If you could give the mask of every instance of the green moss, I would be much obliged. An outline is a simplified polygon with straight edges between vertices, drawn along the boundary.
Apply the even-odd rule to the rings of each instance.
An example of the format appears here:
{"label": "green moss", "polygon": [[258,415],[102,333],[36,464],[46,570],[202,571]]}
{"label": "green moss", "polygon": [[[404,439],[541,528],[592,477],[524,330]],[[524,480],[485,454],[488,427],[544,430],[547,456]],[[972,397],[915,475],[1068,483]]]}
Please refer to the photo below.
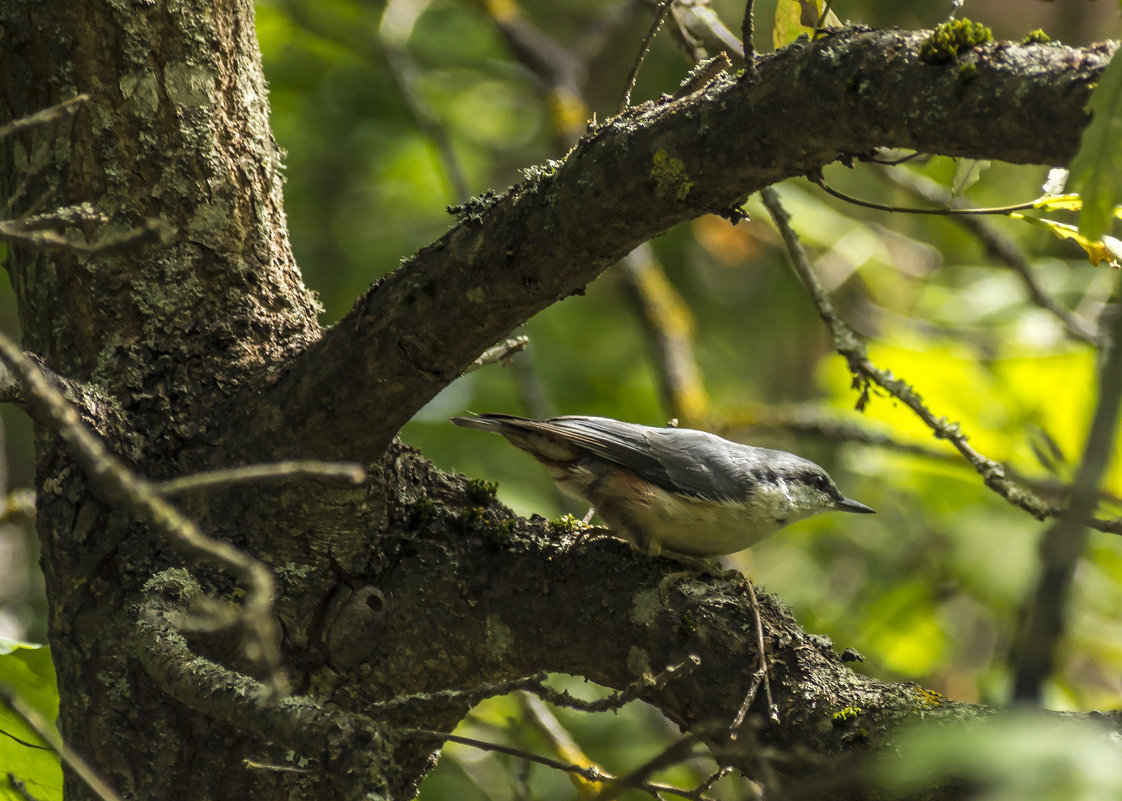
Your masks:
{"label": "green moss", "polygon": [[859,707],[846,707],[833,714],[832,721],[835,726],[845,726],[849,725],[861,715],[864,711]]}
{"label": "green moss", "polygon": [[937,26],[930,36],[920,44],[919,54],[922,61],[933,64],[944,63],[956,60],[959,53],[985,43],[993,41],[992,31],[982,24],[973,22],[967,19],[949,21]]}
{"label": "green moss", "polygon": [[692,637],[696,635],[697,630],[697,626],[695,618],[691,613],[687,612],[680,618],[678,629],[679,634],[685,637]]}
{"label": "green moss", "polygon": [[978,67],[975,61],[968,61],[960,64],[959,69],[959,79],[965,83],[973,81],[978,76]]}
{"label": "green moss", "polygon": [[935,691],[923,688],[916,688],[915,695],[916,700],[925,708],[933,708],[941,706],[947,701],[946,697]]}
{"label": "green moss", "polygon": [[510,517],[497,521],[490,522],[484,528],[483,533],[485,539],[491,544],[495,546],[503,545],[510,541],[516,530],[516,526],[515,519]]}
{"label": "green moss", "polygon": [[492,482],[479,479],[470,479],[467,483],[466,494],[469,501],[477,504],[488,505],[494,502],[498,486],[497,482]]}
{"label": "green moss", "polygon": [[562,535],[574,535],[588,528],[588,526],[580,520],[569,514],[565,514],[558,518],[549,522],[552,532]]}
{"label": "green moss", "polygon": [[452,518],[452,524],[454,528],[464,534],[475,534],[480,536],[488,543],[494,546],[505,545],[516,531],[516,518],[510,516],[500,517],[498,512],[492,507],[475,505],[465,509],[459,514]]}
{"label": "green moss", "polygon": [[412,527],[424,526],[437,516],[439,509],[436,503],[427,497],[422,497],[410,505],[409,510],[409,521]]}
{"label": "green moss", "polygon": [[692,188],[693,184],[686,172],[684,162],[680,159],[669,155],[666,150],[660,149],[654,153],[651,173],[651,177],[655,180],[657,193],[664,196],[672,196],[680,201],[684,201]]}
{"label": "green moss", "polygon": [[1048,44],[1052,42],[1051,37],[1045,33],[1042,29],[1035,29],[1027,34],[1023,39],[1021,43],[1025,45],[1034,44]]}

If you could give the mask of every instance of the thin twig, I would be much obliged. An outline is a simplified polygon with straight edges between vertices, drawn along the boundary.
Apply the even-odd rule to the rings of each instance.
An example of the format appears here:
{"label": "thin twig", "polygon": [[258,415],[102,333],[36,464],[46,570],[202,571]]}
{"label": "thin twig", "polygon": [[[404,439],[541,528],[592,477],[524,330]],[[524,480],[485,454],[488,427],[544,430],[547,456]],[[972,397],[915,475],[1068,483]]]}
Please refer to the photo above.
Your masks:
{"label": "thin twig", "polygon": [[[606,784],[592,801],[612,801],[629,788],[644,788],[650,785],[648,778],[657,771],[685,762],[695,756],[694,747],[700,740],[698,733],[691,733],[672,743],[655,756],[632,771]],[[683,794],[693,791],[683,790]]]}
{"label": "thin twig", "polygon": [[452,703],[468,708],[487,698],[504,695],[521,690],[536,692],[547,676],[543,673],[498,682],[488,683],[467,689],[450,689],[396,696],[389,699],[371,704],[370,708],[382,714],[401,708],[412,707],[422,709],[427,705],[447,706]]}
{"label": "thin twig", "polygon": [[286,692],[278,644],[282,639],[272,612],[275,589],[273,575],[264,564],[228,544],[204,535],[192,521],[164,500],[153,484],[129,470],[83,423],[74,407],[51,385],[35,363],[28,358],[10,338],[0,332],[0,357],[16,375],[22,384],[35,419],[58,434],[69,447],[80,465],[84,468],[92,484],[108,503],[121,506],[148,522],[187,553],[214,562],[235,574],[247,587],[244,609],[240,617],[246,633],[244,644],[246,655],[255,663],[263,666],[275,691]]}
{"label": "thin twig", "polygon": [[139,226],[119,234],[107,235],[95,242],[89,243],[73,240],[58,232],[51,230],[29,229],[22,220],[0,220],[0,241],[18,242],[37,248],[65,250],[88,255],[109,256],[148,244],[168,241],[171,235],[168,225],[157,218],[148,218]]}
{"label": "thin twig", "polygon": [[1022,203],[999,207],[975,208],[954,208],[950,207],[936,208],[921,208],[903,207],[864,200],[847,194],[829,186],[821,176],[810,178],[815,183],[828,194],[854,205],[881,211],[919,215],[956,216],[985,215],[1006,215],[1012,212],[1027,210],[1035,208],[1035,200]]}
{"label": "thin twig", "polygon": [[1104,323],[1109,316],[1106,357],[1101,370],[1099,395],[1093,419],[1088,431],[1084,453],[1071,491],[1070,502],[1065,512],[1045,533],[1040,544],[1041,569],[1030,604],[1014,667],[1014,700],[1040,703],[1043,683],[1053,672],[1057,645],[1065,630],[1066,611],[1075,570],[1086,544],[1088,536],[1084,521],[1092,515],[1097,502],[1099,482],[1111,460],[1122,399],[1122,311],[1116,303],[1104,316]]}
{"label": "thin twig", "polygon": [[835,348],[846,360],[854,379],[854,386],[862,391],[857,408],[863,408],[868,399],[870,383],[880,386],[913,411],[932,431],[937,438],[949,441],[983,478],[986,485],[1010,503],[1023,509],[1039,520],[1056,515],[1058,510],[1007,477],[1002,466],[984,456],[972,447],[958,425],[933,414],[909,385],[889,372],[880,370],[868,358],[866,348],[850,327],[838,317],[826,292],[819,282],[779,200],[778,195],[772,187],[761,190],[761,197],[784,239],[794,270],[811,295],[821,317],[830,329]]}
{"label": "thin twig", "polygon": [[754,44],[754,0],[746,0],[744,13],[741,28],[741,42],[748,78],[754,79],[757,73],[756,56]]}
{"label": "thin twig", "polygon": [[200,472],[156,483],[155,490],[164,495],[175,495],[201,490],[215,490],[242,483],[294,478],[312,478],[337,480],[357,484],[363,483],[367,477],[365,469],[357,463],[341,463],[313,461],[285,461]]}
{"label": "thin twig", "polygon": [[383,46],[383,53],[389,73],[422,134],[430,140],[438,153],[453,196],[457,200],[464,200],[471,195],[469,184],[459,158],[456,154],[451,138],[442,121],[424,100],[417,88],[420,81],[414,59],[403,42],[391,41],[383,25],[379,29],[379,38]]}
{"label": "thin twig", "polygon": [[6,706],[41,738],[94,794],[103,801],[120,801],[120,797],[101,779],[85,760],[65,743],[48,722],[37,710],[23,703],[22,699],[11,689],[0,683],[0,700]]}
{"label": "thin twig", "polygon": [[744,699],[730,728],[729,739],[735,739],[762,682],[764,688],[768,717],[774,722],[779,722],[778,712],[773,700],[771,692],[761,610],[752,583],[746,580],[741,583],[746,590],[754,616],[758,665]]}
{"label": "thin twig", "polygon": [[622,113],[630,104],[632,91],[637,80],[639,71],[654,38],[662,24],[674,0],[662,0],[659,6],[649,31],[642,41],[640,49],[626,82],[622,98],[617,113]]}
{"label": "thin twig", "polygon": [[78,109],[91,101],[91,95],[83,93],[70,99],[16,120],[10,122],[0,127],[0,140],[20,131],[57,122],[75,113]]}
{"label": "thin twig", "polygon": [[596,712],[616,710],[643,694],[662,689],[673,680],[687,675],[700,665],[700,658],[692,655],[684,661],[669,667],[654,676],[646,675],[631,683],[623,689],[597,701],[587,701],[575,697],[563,690],[556,690],[542,684],[536,687],[528,686],[524,688],[555,705],[590,712]]}
{"label": "thin twig", "polygon": [[505,366],[511,363],[515,355],[525,350],[529,342],[529,336],[521,335],[503,341],[487,349],[470,365],[464,370],[464,374],[494,363],[500,363]]}
{"label": "thin twig", "polygon": [[[492,752],[499,753],[525,760],[561,771],[579,775],[588,782],[601,783],[616,782],[622,780],[593,766],[581,766],[537,754],[514,747],[449,733],[426,729],[404,729],[401,734],[443,742],[450,742]],[[637,785],[629,785],[637,789],[649,792],[663,793],[697,801],[712,801],[711,797],[698,794],[695,791],[655,782],[644,782]]]}
{"label": "thin twig", "polygon": [[24,488],[14,490],[6,495],[0,503],[0,524],[7,524],[17,517],[32,521],[36,515],[36,496],[33,490]]}
{"label": "thin twig", "polygon": [[[584,765],[593,765],[594,763],[544,702],[537,696],[530,692],[518,691],[514,695],[526,718],[550,746],[557,757],[573,764]],[[577,791],[578,798],[585,798],[595,791],[595,786],[591,785],[582,777],[577,774],[570,774]]]}
{"label": "thin twig", "polygon": [[826,0],[823,4],[822,11],[816,24],[816,34],[817,36],[817,31],[825,27],[827,19],[830,15],[833,0]]}
{"label": "thin twig", "polygon": [[723,765],[711,774],[700,784],[693,790],[698,793],[704,793],[711,789],[715,784],[726,776],[733,772],[733,766]]}
{"label": "thin twig", "polygon": [[[711,53],[719,53],[723,51],[743,61],[744,57],[743,46],[740,36],[732,32],[723,22],[707,1],[701,2],[693,1],[684,3],[677,3],[671,7],[671,17],[674,22],[674,32],[679,48],[688,59],[695,62],[702,60]],[[655,5],[657,0],[646,0],[651,6]]]}

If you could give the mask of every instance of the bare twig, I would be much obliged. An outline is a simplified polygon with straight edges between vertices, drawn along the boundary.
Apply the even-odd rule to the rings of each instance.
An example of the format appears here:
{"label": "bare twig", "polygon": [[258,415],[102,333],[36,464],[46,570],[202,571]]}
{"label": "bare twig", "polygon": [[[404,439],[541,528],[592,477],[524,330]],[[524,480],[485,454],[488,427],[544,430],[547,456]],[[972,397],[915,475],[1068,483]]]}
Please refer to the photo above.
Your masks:
{"label": "bare twig", "polygon": [[851,204],[871,209],[893,213],[903,213],[917,215],[932,215],[952,217],[957,216],[1000,215],[1006,215],[1012,212],[1027,210],[1035,208],[1035,200],[1022,203],[998,207],[976,208],[945,207],[939,208],[924,208],[902,207],[870,201],[855,197],[829,186],[821,176],[817,176],[810,179],[828,194]]}
{"label": "bare twig", "polygon": [[0,241],[18,242],[37,248],[66,250],[81,254],[105,256],[121,253],[143,245],[167,241],[171,235],[167,224],[156,218],[148,218],[140,226],[118,234],[108,235],[91,244],[71,239],[56,231],[28,227],[23,220],[0,220]]}
{"label": "bare twig", "polygon": [[632,92],[640,69],[652,42],[663,22],[674,0],[662,0],[657,10],[655,17],[649,30],[643,40],[638,54],[626,81],[624,91],[619,105],[618,112],[623,112],[630,104]]}
{"label": "bare twig", "polygon": [[[743,60],[744,48],[740,38],[727,27],[712,8],[707,0],[693,0],[687,3],[676,3],[671,8],[671,16],[675,23],[675,37],[678,41],[680,48],[691,61],[697,61],[712,53],[724,51],[733,57]],[[653,5],[656,0],[646,0]]]}
{"label": "bare twig", "polygon": [[733,772],[734,768],[730,766],[721,766],[703,781],[694,791],[700,794],[709,791],[715,784],[726,776]]}
{"label": "bare twig", "polygon": [[521,335],[503,341],[485,350],[464,372],[465,374],[485,366],[496,363],[500,363],[505,366],[510,364],[516,354],[525,350],[529,342],[529,336]]}
{"label": "bare twig", "polygon": [[[580,765],[593,765],[594,763],[544,702],[534,694],[526,692],[519,692],[514,694],[526,718],[548,743],[557,757],[570,763]],[[575,773],[570,775],[577,791],[578,798],[584,798],[596,791],[596,786],[591,785],[582,777]]]}
{"label": "bare twig", "polygon": [[[594,801],[612,801],[629,788],[643,788],[649,785],[647,779],[655,772],[687,761],[695,756],[694,747],[702,739],[698,733],[692,733],[672,743],[655,756],[632,771],[606,784],[598,795],[594,796]],[[690,793],[694,791],[684,790],[679,795]]]}
{"label": "bare twig", "polygon": [[201,490],[215,490],[242,483],[294,478],[312,478],[336,480],[357,484],[363,483],[367,477],[365,469],[357,463],[337,463],[313,461],[286,461],[276,463],[260,464],[201,472],[156,483],[154,488],[163,495],[175,495]]}
{"label": "bare twig", "polygon": [[831,9],[833,0],[826,0],[823,4],[822,10],[816,24],[816,29],[822,29],[826,24],[827,20],[831,15]]}
{"label": "bare twig", "polygon": [[41,738],[94,794],[103,801],[120,801],[120,797],[99,777],[86,761],[63,741],[48,722],[39,712],[23,703],[22,699],[11,689],[0,683],[0,700],[6,706]]}
{"label": "bare twig", "polygon": [[820,316],[830,329],[835,348],[846,360],[854,379],[854,386],[862,391],[857,408],[862,409],[867,401],[871,383],[883,388],[909,408],[930,428],[936,437],[949,441],[983,478],[986,485],[1010,503],[1023,509],[1040,520],[1057,514],[1057,509],[1007,477],[1002,466],[984,456],[972,447],[958,425],[935,415],[926,407],[921,398],[907,383],[888,372],[880,370],[868,358],[866,348],[850,327],[838,317],[828,296],[812,270],[807,256],[774,189],[769,187],[760,191],[763,201],[783,237],[795,271],[813,299]]}
{"label": "bare twig", "polygon": [[[583,766],[547,757],[514,747],[449,733],[425,729],[406,729],[401,732],[406,735],[442,742],[451,742],[487,751],[504,754],[565,772],[577,774],[588,782],[604,784],[623,780],[592,765]],[[651,793],[663,793],[697,801],[711,801],[711,797],[699,794],[695,791],[660,783],[646,781],[636,784],[627,785],[623,788],[632,787]]]}
{"label": "bare twig", "polygon": [[543,673],[498,682],[488,683],[466,689],[451,689],[397,696],[389,699],[371,704],[371,708],[383,714],[404,707],[447,706],[454,703],[468,708],[487,698],[504,695],[521,690],[536,692],[547,676]]}
{"label": "bare twig", "polygon": [[741,28],[741,42],[748,78],[756,78],[756,57],[754,45],[754,0],[746,0],[744,13]]}
{"label": "bare twig", "polygon": [[83,93],[68,100],[0,126],[0,140],[20,131],[57,122],[71,115],[84,105],[91,102],[90,95]]}
{"label": "bare twig", "polygon": [[0,503],[0,525],[10,522],[15,518],[34,519],[36,515],[36,497],[34,491],[25,488],[14,490],[6,495]]}
{"label": "bare twig", "polygon": [[748,690],[730,728],[729,739],[736,739],[738,733],[754,700],[761,682],[765,691],[765,698],[768,717],[775,722],[779,722],[778,714],[772,697],[768,672],[766,648],[760,607],[752,584],[746,580],[741,583],[746,590],[754,616],[758,663]]}
{"label": "bare twig", "polygon": [[1071,491],[1070,502],[1062,516],[1046,531],[1040,544],[1041,569],[1030,603],[1025,627],[1020,636],[1014,668],[1014,699],[1039,703],[1044,682],[1053,671],[1057,644],[1064,631],[1069,594],[1075,570],[1087,540],[1086,520],[1092,515],[1098,499],[1098,484],[1112,456],[1122,396],[1122,310],[1116,304],[1104,313],[1104,324],[1109,316],[1106,359],[1102,366],[1098,401],[1088,433],[1083,456]]}
{"label": "bare twig", "polygon": [[869,425],[827,414],[817,405],[801,405],[779,406],[756,405],[741,407],[724,413],[717,433],[734,438],[742,435],[741,430],[758,428],[793,432],[835,442],[869,445],[940,461],[956,461],[960,458],[953,450],[914,442],[901,441],[887,431],[876,429]]}
{"label": "bare twig", "polygon": [[587,701],[577,698],[562,690],[556,690],[541,684],[536,687],[529,686],[524,688],[555,705],[590,712],[616,710],[643,694],[659,690],[676,678],[687,675],[701,664],[697,656],[691,656],[684,661],[669,667],[654,676],[644,676],[633,682],[623,689],[597,701]]}
{"label": "bare twig", "polygon": [[245,629],[244,647],[247,657],[264,667],[274,690],[286,693],[286,683],[282,671],[278,644],[282,639],[272,612],[275,589],[273,575],[264,564],[228,544],[205,536],[194,523],[162,498],[156,486],[129,470],[82,422],[75,408],[51,385],[35,363],[7,336],[0,332],[0,358],[16,375],[23,386],[27,402],[36,420],[59,434],[86,472],[91,483],[109,503],[121,506],[150,523],[185,552],[210,561],[230,570],[247,585],[244,610],[239,618]]}
{"label": "bare twig", "polygon": [[271,772],[308,774],[312,772],[310,769],[293,766],[259,762],[247,758],[242,760],[242,764],[247,768]]}

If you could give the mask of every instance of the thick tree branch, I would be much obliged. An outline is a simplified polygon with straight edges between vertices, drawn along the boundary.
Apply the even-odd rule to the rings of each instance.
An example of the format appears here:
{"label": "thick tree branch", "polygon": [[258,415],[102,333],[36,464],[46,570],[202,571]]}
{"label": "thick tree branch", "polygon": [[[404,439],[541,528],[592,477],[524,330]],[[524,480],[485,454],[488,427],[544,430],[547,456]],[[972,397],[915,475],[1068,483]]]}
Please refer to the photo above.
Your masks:
{"label": "thick tree branch", "polygon": [[[752,611],[739,581],[690,577],[666,587],[666,573],[678,568],[673,562],[637,557],[624,543],[609,539],[576,541],[559,535],[544,521],[515,521],[515,532],[503,534],[509,512],[495,503],[467,515],[452,508],[425,506],[432,513],[423,536],[413,540],[417,558],[401,562],[379,587],[395,604],[380,633],[382,645],[368,662],[371,689],[376,693],[382,676],[408,676],[411,665],[424,664],[430,669],[417,679],[430,687],[492,682],[544,671],[575,673],[612,688],[626,688],[642,677],[695,658],[698,665],[644,691],[641,697],[694,733],[714,723],[726,734],[755,678],[758,651]],[[992,715],[989,708],[954,702],[914,684],[883,682],[852,672],[824,639],[807,635],[777,598],[758,592],[778,723],[769,719],[762,699],[752,705],[741,736],[731,744],[725,736],[706,738],[720,760],[758,777],[761,747],[772,752],[770,768],[788,778],[812,774],[819,779],[893,745],[900,726],[918,719],[948,722]],[[412,725],[432,729],[424,704]],[[588,627],[590,610],[595,610],[596,626]],[[392,514],[413,516],[406,508]],[[424,594],[409,591],[423,584]]]}
{"label": "thick tree branch", "polygon": [[539,310],[576,291],[638,244],[682,221],[710,212],[724,213],[751,192],[792,176],[813,172],[842,156],[884,146],[1014,162],[1065,163],[1076,150],[1091,86],[1109,59],[1110,47],[1076,49],[997,43],[963,55],[978,71],[924,63],[917,54],[925,33],[849,28],[783,50],[759,62],[758,79],[749,83],[724,76],[688,98],[636,106],[587,135],[562,162],[529,171],[527,180],[497,197],[483,197],[459,209],[460,224],[373,286],[344,319],[296,360],[270,391],[246,404],[256,425],[236,419],[225,447],[234,455],[251,450],[259,459],[293,455],[328,459],[371,459],[383,450],[399,427],[488,347]]}

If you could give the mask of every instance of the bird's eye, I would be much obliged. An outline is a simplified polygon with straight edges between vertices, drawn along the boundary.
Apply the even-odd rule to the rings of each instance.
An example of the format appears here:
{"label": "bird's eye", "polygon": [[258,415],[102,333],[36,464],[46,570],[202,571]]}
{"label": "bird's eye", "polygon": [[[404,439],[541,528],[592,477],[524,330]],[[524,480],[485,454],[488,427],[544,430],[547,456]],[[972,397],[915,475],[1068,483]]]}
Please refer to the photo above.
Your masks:
{"label": "bird's eye", "polygon": [[824,475],[816,474],[811,478],[811,485],[816,489],[822,491],[827,491],[830,487],[830,479]]}

